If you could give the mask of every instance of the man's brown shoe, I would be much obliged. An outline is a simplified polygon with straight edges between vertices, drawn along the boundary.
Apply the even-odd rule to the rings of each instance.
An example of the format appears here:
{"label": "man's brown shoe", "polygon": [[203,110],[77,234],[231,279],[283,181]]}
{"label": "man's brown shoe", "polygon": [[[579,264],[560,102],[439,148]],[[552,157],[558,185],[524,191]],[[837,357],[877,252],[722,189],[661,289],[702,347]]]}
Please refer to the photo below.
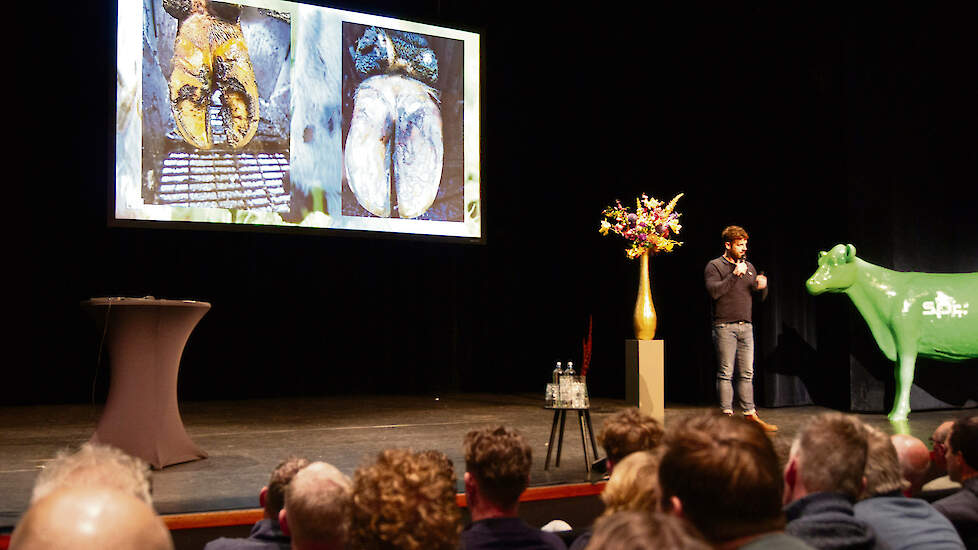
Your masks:
{"label": "man's brown shoe", "polygon": [[764,422],[758,417],[756,413],[751,414],[745,414],[744,417],[745,419],[750,420],[757,423],[764,431],[769,432],[774,432],[778,431],[778,426]]}

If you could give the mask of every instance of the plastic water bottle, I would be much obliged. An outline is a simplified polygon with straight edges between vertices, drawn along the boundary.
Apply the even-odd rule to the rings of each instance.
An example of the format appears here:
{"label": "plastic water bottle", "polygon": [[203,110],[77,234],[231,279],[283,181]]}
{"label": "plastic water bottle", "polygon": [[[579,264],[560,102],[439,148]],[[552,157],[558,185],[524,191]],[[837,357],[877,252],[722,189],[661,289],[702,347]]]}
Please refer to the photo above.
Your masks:
{"label": "plastic water bottle", "polygon": [[558,408],[562,406],[562,363],[557,360],[555,369],[553,371],[553,381],[555,390],[555,394],[553,402],[553,406]]}

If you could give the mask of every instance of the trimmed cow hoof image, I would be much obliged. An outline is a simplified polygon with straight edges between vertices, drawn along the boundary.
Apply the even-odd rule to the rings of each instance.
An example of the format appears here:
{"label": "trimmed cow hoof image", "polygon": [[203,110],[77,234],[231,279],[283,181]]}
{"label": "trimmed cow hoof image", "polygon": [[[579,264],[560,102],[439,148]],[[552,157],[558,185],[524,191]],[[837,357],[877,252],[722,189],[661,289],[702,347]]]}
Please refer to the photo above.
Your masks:
{"label": "trimmed cow hoof image", "polygon": [[398,217],[414,218],[424,213],[435,200],[441,178],[443,153],[442,124],[439,108],[428,87],[413,79],[399,75],[372,76],[363,82],[357,90],[355,106],[345,150],[345,163],[349,185],[362,206],[373,214],[382,217],[390,217],[392,212],[390,191],[392,178],[396,189]]}
{"label": "trimmed cow hoof image", "polygon": [[441,92],[434,86],[439,78],[439,59],[423,35],[369,26],[354,35],[355,39],[349,50],[352,71],[360,81],[352,95],[353,106],[344,148],[345,181],[360,207],[377,217],[417,218],[425,214],[436,200],[441,186],[445,155]]}

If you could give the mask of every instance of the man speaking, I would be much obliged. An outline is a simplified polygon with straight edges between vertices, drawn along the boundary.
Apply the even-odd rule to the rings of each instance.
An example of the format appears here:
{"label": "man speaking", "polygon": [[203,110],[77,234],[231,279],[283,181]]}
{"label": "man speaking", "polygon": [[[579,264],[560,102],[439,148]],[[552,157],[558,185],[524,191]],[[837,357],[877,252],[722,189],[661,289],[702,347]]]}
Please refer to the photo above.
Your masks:
{"label": "man speaking", "polygon": [[740,226],[727,226],[722,233],[724,255],[710,261],[706,266],[704,274],[706,289],[712,300],[711,314],[713,337],[718,364],[717,375],[717,391],[722,411],[729,416],[733,414],[734,385],[733,380],[736,374],[736,392],[744,417],[756,422],[767,432],[777,431],[777,426],[763,422],[757,415],[753,397],[753,348],[752,301],[754,293],[759,293],[762,300],[767,296],[767,278],[758,272],[752,264],[746,260],[748,233]]}

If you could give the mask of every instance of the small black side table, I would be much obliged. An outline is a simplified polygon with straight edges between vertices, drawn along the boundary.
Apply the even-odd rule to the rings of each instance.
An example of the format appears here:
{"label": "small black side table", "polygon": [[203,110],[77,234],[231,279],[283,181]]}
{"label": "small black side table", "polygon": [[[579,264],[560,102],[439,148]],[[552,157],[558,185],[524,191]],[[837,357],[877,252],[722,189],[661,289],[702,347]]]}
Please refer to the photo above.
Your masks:
{"label": "small black side table", "polygon": [[555,467],[559,467],[562,448],[563,438],[567,411],[576,411],[582,440],[586,470],[590,474],[592,461],[588,455],[588,439],[591,443],[592,455],[596,461],[598,452],[592,425],[589,408],[577,408],[545,406],[544,408],[554,411],[553,420],[545,464],[545,470],[548,470],[554,443],[554,438],[557,433],[559,421],[559,435],[555,463]]}

